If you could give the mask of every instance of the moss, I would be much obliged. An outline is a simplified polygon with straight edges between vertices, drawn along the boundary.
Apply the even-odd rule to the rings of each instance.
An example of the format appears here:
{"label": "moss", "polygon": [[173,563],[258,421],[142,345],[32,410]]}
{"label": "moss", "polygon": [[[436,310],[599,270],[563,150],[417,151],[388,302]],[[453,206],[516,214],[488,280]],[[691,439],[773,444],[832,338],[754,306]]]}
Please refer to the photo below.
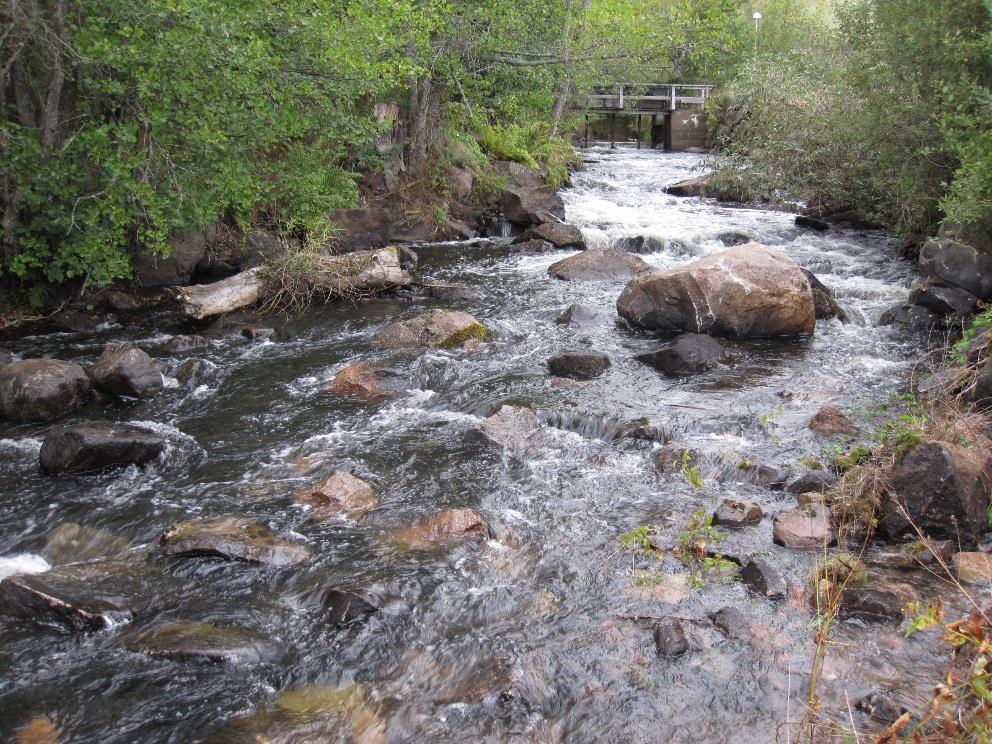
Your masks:
{"label": "moss", "polygon": [[476,322],[457,332],[447,337],[440,345],[441,348],[451,348],[460,347],[470,340],[486,341],[490,339],[491,334],[488,328],[481,323]]}
{"label": "moss", "polygon": [[161,539],[164,544],[174,545],[179,543],[192,536],[196,532],[199,525],[196,520],[186,520],[175,524],[168,528],[163,534]]}

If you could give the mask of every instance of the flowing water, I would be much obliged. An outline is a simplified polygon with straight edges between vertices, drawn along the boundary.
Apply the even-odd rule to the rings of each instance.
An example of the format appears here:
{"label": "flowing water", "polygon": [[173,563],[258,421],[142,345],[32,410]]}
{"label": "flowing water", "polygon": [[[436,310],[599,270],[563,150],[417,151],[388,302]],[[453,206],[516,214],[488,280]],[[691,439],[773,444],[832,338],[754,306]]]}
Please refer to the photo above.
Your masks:
{"label": "flowing water", "polygon": [[[811,613],[799,601],[759,599],[738,582],[693,586],[675,560],[657,564],[658,583],[636,587],[631,569],[650,568],[649,561],[618,550],[620,534],[647,523],[673,540],[693,513],[733,496],[758,501],[768,514],[794,505],[794,497],[734,478],[741,460],[792,467],[828,445],[805,427],[810,416],[827,401],[857,413],[897,392],[910,371],[919,340],[876,323],[883,309],[906,298],[912,271],[882,233],[814,233],[796,228],[790,214],[670,197],[662,189],[701,168],[700,156],[593,147],[585,153],[590,162],[564,193],[568,217],[595,247],[632,235],[651,238],[650,264],[664,268],[721,250],[743,236],[779,248],[832,288],[851,322],[820,321],[811,339],[729,343],[733,364],[696,377],[672,380],[632,359],[659,340],[619,325],[614,305],[624,281],[562,282],[549,278],[546,267],[568,254],[522,255],[487,241],[419,247],[419,278],[467,285],[472,297],[444,302],[409,293],[313,310],[300,319],[278,320],[276,338],[259,344],[219,327],[204,358],[217,365],[218,379],[188,392],[167,374],[167,390],[152,401],[114,407],[92,405],[71,420],[105,417],[147,424],[166,436],[169,448],[157,464],[91,476],[41,477],[36,464],[44,426],[9,426],[0,432],[0,574],[45,570],[45,534],[69,521],[119,535],[112,557],[138,588],[132,628],[185,620],[236,625],[264,634],[279,648],[276,656],[258,664],[203,664],[147,657],[120,647],[124,626],[80,637],[56,634],[19,621],[0,620],[0,733],[43,713],[59,723],[66,741],[133,742],[254,741],[255,727],[273,741],[347,740],[347,730],[309,729],[265,716],[282,690],[308,685],[361,686],[361,741],[615,741],[762,742],[788,739],[786,721],[800,719],[812,653]],[[308,563],[282,569],[208,559],[170,560],[155,556],[156,536],[178,519],[245,514],[305,543],[313,552]],[[896,632],[848,623],[837,632],[853,644],[828,660],[823,687],[827,707],[881,686],[927,686],[940,667],[935,651]],[[489,326],[495,338],[475,351],[376,352],[368,339],[386,323],[439,307],[467,310]],[[108,341],[131,340],[174,369],[162,345],[180,327],[164,314],[125,327],[109,321],[95,333],[60,333],[21,338],[12,348],[23,356],[49,355],[91,363]],[[336,466],[351,469],[382,489],[382,505],[358,524],[313,524],[291,494]],[[382,544],[376,535],[447,507],[470,507],[492,524],[493,538],[420,553]],[[357,360],[385,360],[406,379],[405,393],[377,405],[342,400],[322,390],[338,370]],[[527,451],[505,452],[466,436],[474,425],[509,401],[538,411],[545,436]],[[374,587],[393,601],[359,627],[339,632],[310,599],[318,589],[342,584]],[[628,425],[644,419],[700,453],[702,488],[678,474],[657,476],[651,462],[659,443],[620,436]],[[802,585],[813,556],[772,545],[770,515],[761,524],[729,535],[722,550],[763,554]],[[603,351],[613,360],[607,374],[585,385],[553,386],[545,364],[550,354],[575,347]],[[656,657],[650,622],[664,614],[684,618],[694,649],[676,660]],[[725,638],[705,617],[728,604],[742,609],[752,626],[746,640]],[[576,301],[594,309],[596,319],[579,330],[554,322],[560,312]]]}

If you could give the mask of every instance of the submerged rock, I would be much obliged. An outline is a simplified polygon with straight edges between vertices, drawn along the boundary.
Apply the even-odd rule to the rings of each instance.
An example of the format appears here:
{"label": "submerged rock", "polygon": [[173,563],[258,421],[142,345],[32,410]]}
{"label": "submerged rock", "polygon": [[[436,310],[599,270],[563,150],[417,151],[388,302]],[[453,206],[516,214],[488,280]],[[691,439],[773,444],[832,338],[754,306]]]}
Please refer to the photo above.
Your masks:
{"label": "submerged rock", "polygon": [[566,325],[575,328],[585,328],[597,325],[601,318],[594,308],[584,305],[576,303],[571,305],[564,311],[556,317],[555,323],[562,325]]}
{"label": "submerged rock", "polygon": [[879,319],[879,325],[883,326],[894,325],[900,325],[919,332],[927,332],[942,325],[942,318],[928,309],[912,304],[898,304],[884,311]]}
{"label": "submerged rock", "polygon": [[930,537],[958,540],[975,541],[988,530],[987,511],[989,505],[988,461],[973,451],[947,442],[925,442],[910,449],[894,467],[889,478],[888,496],[883,502],[879,526],[884,533],[893,538],[915,533],[914,526]]}
{"label": "submerged rock", "polygon": [[581,379],[591,379],[602,375],[610,366],[610,358],[604,354],[590,351],[567,351],[548,358],[548,365],[552,374],[561,377],[569,377]]}
{"label": "submerged rock", "polygon": [[808,425],[811,430],[820,435],[829,437],[844,434],[853,434],[857,430],[854,424],[841,409],[833,405],[823,405],[812,418]]}
{"label": "submerged rock", "polygon": [[903,588],[880,586],[849,586],[842,591],[840,603],[840,616],[850,618],[856,618],[873,622],[900,622],[903,617],[903,607],[911,598],[910,594]]}
{"label": "submerged rock", "polygon": [[220,371],[219,366],[208,360],[200,358],[192,358],[184,361],[177,367],[175,375],[178,382],[190,391],[201,385],[207,384],[216,380]]}
{"label": "submerged rock", "polygon": [[396,375],[389,370],[362,362],[358,362],[350,365],[337,373],[326,389],[330,392],[339,395],[356,398],[369,402],[376,402],[393,396],[397,393],[394,387]]}
{"label": "submerged rock", "polygon": [[434,310],[409,320],[394,322],[379,331],[372,339],[373,345],[383,348],[406,348],[429,347],[450,348],[462,346],[469,340],[486,341],[489,337],[489,331],[483,324],[467,313],[449,310]]}
{"label": "submerged rock", "polygon": [[712,623],[727,637],[744,641],[750,637],[750,622],[741,610],[732,606],[726,606],[708,616]]}
{"label": "submerged rock", "polygon": [[392,530],[382,535],[385,541],[395,546],[409,550],[431,550],[440,548],[452,543],[464,540],[484,540],[490,536],[490,527],[483,517],[471,509],[460,508],[458,509],[446,509],[411,526]]}
{"label": "submerged rock", "polygon": [[773,538],[775,543],[789,548],[812,549],[821,548],[833,544],[835,537],[830,509],[821,504],[812,504],[809,506],[788,510],[775,515],[773,522]]}
{"label": "submerged rock", "polygon": [[788,492],[797,495],[813,492],[825,492],[838,480],[837,476],[832,472],[823,470],[811,470],[791,480],[786,484],[785,489]]}
{"label": "submerged rock", "polygon": [[58,525],[45,536],[45,546],[40,552],[50,563],[57,566],[63,564],[76,563],[123,556],[130,548],[129,541],[123,537],[103,529],[68,522]]}
{"label": "submerged rock", "polygon": [[649,270],[651,266],[639,258],[627,252],[614,249],[589,249],[552,264],[547,271],[553,278],[570,281],[583,280],[599,280],[628,278]]}
{"label": "submerged rock", "polygon": [[328,742],[347,742],[357,744],[387,744],[386,727],[377,710],[360,685],[341,687],[318,685],[306,685],[286,690],[277,698],[272,708],[259,710],[249,715],[231,718],[217,736],[204,740],[211,744],[260,744],[314,744]]}
{"label": "submerged rock", "polygon": [[128,650],[168,659],[251,664],[276,661],[279,656],[279,649],[271,640],[255,632],[236,626],[221,626],[207,623],[191,622],[176,622],[159,626],[143,631],[126,634],[119,643]]}
{"label": "submerged rock", "polygon": [[103,564],[85,564],[57,568],[45,573],[6,577],[0,584],[0,613],[57,629],[63,632],[77,633],[98,631],[130,621],[132,615],[128,600],[121,588],[127,588],[126,577],[118,577],[115,571],[106,569]]}
{"label": "submerged rock", "polygon": [[488,441],[509,449],[523,449],[530,445],[540,428],[540,424],[536,414],[529,409],[512,405],[503,405],[498,411],[475,426],[473,431]]}
{"label": "submerged rock", "polygon": [[842,321],[846,320],[846,314],[836,301],[832,292],[811,272],[805,269],[802,269],[810,283],[813,292],[814,302],[815,316],[817,320],[826,319],[837,318]]}
{"label": "submerged rock", "polygon": [[240,560],[276,566],[286,566],[299,563],[309,558],[311,552],[305,546],[281,537],[263,525],[236,516],[226,516],[212,519],[192,519],[177,523],[166,530],[159,538],[160,551],[162,555],[183,557],[198,556],[215,556],[230,560]]}
{"label": "submerged rock", "polygon": [[959,552],[954,554],[952,558],[958,580],[965,583],[981,584],[987,587],[992,587],[992,555],[984,552]]}
{"label": "submerged rock", "polygon": [[739,575],[742,582],[757,593],[770,598],[779,598],[784,597],[787,591],[787,583],[783,575],[768,562],[764,559],[757,557],[753,557],[744,561]]}
{"label": "submerged rock", "polygon": [[522,242],[515,242],[512,247],[516,252],[534,254],[546,253],[555,250],[555,245],[543,240],[533,239]]}
{"label": "submerged rock", "polygon": [[635,326],[667,332],[711,333],[742,338],[812,334],[815,328],[815,309],[812,288],[799,266],[788,256],[757,243],[747,243],[666,271],[659,271],[632,279],[624,289],[616,303],[619,314]]}
{"label": "submerged rock", "polygon": [[636,359],[672,376],[679,376],[699,374],[727,361],[730,356],[717,340],[705,334],[688,333],[679,335],[670,345],[654,351],[637,355]]}
{"label": "submerged rock", "polygon": [[92,422],[83,424],[57,427],[48,431],[40,450],[40,464],[42,472],[49,474],[72,473],[82,474],[97,472],[108,468],[132,464],[143,465],[155,460],[164,450],[166,440],[158,434],[138,426],[105,422]]}
{"label": "submerged rock", "polygon": [[367,482],[343,470],[335,470],[313,486],[300,491],[293,497],[296,503],[309,507],[309,516],[316,521],[346,518],[356,520],[360,519],[369,511],[375,508],[379,502],[379,497],[375,489]]}
{"label": "submerged rock", "polygon": [[918,540],[912,542],[900,544],[891,544],[880,547],[878,552],[871,555],[871,560],[877,564],[893,568],[918,568],[922,566],[931,566],[950,561],[956,548],[953,540]]}
{"label": "submerged rock", "polygon": [[654,456],[654,464],[656,471],[663,474],[677,472],[684,466],[691,467],[698,461],[699,453],[695,450],[678,443],[670,443],[662,447]]}
{"label": "submerged rock", "polygon": [[59,726],[47,715],[36,715],[27,723],[16,729],[13,733],[13,744],[59,744],[62,740],[62,732]]}
{"label": "submerged rock", "polygon": [[241,329],[241,335],[245,338],[255,341],[266,341],[275,337],[276,333],[275,329],[270,327],[256,326],[247,326]]}
{"label": "submerged rock", "polygon": [[332,588],[323,593],[322,604],[328,612],[328,621],[337,627],[344,628],[363,621],[380,610],[380,602],[379,598],[364,590],[351,588]]}
{"label": "submerged rock", "polygon": [[125,343],[106,347],[96,363],[90,368],[89,373],[95,387],[103,392],[117,396],[141,398],[152,398],[163,390],[162,374],[159,368],[147,353],[132,344]]}
{"label": "submerged rock", "polygon": [[656,651],[659,656],[666,657],[677,657],[683,655],[689,650],[690,646],[681,622],[674,618],[664,618],[656,623],[653,628],[653,633]]}
{"label": "submerged rock", "polygon": [[638,236],[625,236],[614,239],[610,242],[610,246],[615,249],[631,253],[644,254],[652,253],[660,251],[665,248],[664,242],[651,236],[636,235]]}
{"label": "submerged rock", "polygon": [[205,350],[210,348],[210,342],[202,336],[196,335],[177,335],[168,341],[163,347],[164,352],[171,355],[184,355]]}
{"label": "submerged rock", "polygon": [[44,421],[55,419],[79,409],[91,394],[91,382],[82,367],[73,363],[49,359],[32,359],[20,361],[14,361],[0,368],[0,413],[5,418],[23,422]]}
{"label": "submerged rock", "polygon": [[764,515],[763,511],[759,505],[753,502],[725,499],[720,505],[713,516],[713,524],[733,528],[740,528],[760,523]]}

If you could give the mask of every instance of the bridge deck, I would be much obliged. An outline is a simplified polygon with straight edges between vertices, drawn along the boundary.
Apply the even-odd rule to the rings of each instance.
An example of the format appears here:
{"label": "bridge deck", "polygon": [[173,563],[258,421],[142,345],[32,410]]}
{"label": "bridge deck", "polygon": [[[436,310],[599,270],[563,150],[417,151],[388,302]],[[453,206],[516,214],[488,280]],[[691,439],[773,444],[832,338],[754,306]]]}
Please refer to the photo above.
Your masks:
{"label": "bridge deck", "polygon": [[655,114],[678,110],[689,107],[701,107],[705,105],[714,86],[709,84],[656,84],[644,85],[625,84],[610,88],[600,88],[594,93],[588,95],[575,107],[587,113],[601,113],[626,115]]}

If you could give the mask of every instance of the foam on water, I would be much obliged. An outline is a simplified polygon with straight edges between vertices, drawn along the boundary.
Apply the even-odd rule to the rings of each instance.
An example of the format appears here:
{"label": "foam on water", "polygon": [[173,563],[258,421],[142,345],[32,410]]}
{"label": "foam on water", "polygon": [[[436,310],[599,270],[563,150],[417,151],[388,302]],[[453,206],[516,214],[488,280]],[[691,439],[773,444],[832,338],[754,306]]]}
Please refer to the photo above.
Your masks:
{"label": "foam on water", "polygon": [[0,556],[0,581],[8,576],[44,573],[53,568],[44,557],[33,553],[21,553],[9,556]]}

